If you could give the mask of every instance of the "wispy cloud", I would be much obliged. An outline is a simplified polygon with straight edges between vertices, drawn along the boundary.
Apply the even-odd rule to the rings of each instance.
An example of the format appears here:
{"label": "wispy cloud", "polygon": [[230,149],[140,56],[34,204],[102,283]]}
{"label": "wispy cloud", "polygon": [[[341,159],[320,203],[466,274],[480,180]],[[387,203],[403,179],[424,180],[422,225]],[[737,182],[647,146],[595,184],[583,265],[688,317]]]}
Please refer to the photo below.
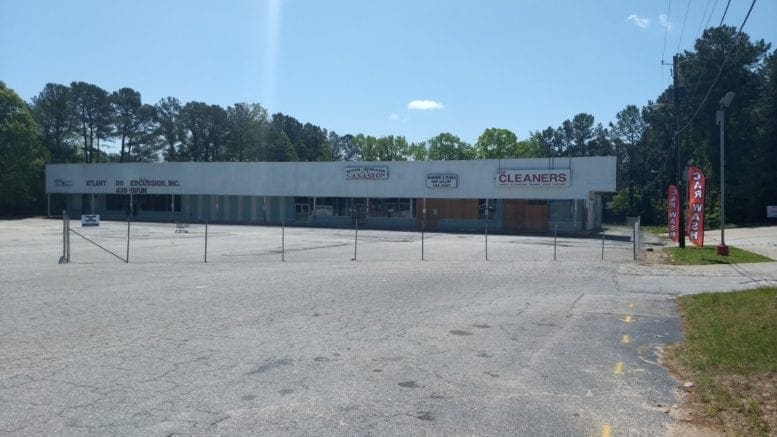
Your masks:
{"label": "wispy cloud", "polygon": [[628,22],[629,21],[630,21],[636,26],[642,29],[646,29],[650,24],[652,20],[650,18],[642,17],[641,17],[636,14],[632,14],[627,17]]}
{"label": "wispy cloud", "polygon": [[439,102],[431,100],[412,100],[407,104],[408,109],[413,110],[441,110],[445,108],[443,104]]}
{"label": "wispy cloud", "polygon": [[393,113],[389,115],[389,119],[393,121],[398,121],[400,118],[399,114]]}
{"label": "wispy cloud", "polygon": [[673,26],[671,22],[666,14],[660,14],[659,17],[659,22],[662,27],[670,31],[672,30]]}

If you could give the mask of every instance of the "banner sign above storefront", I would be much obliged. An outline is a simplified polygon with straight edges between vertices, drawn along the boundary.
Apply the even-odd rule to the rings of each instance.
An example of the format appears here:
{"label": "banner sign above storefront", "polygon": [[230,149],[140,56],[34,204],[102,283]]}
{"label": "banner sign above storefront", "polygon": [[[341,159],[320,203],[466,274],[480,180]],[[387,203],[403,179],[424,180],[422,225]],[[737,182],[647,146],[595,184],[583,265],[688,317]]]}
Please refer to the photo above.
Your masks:
{"label": "banner sign above storefront", "polygon": [[346,167],[346,180],[388,180],[388,166],[360,166],[358,167]]}
{"label": "banner sign above storefront", "polygon": [[545,186],[543,187],[554,186],[565,187],[570,185],[570,169],[558,169],[556,170],[498,170],[496,176],[496,182],[498,186]]}
{"label": "banner sign above storefront", "polygon": [[458,174],[426,174],[426,184],[427,188],[448,188],[450,189],[457,188],[458,184]]}
{"label": "banner sign above storefront", "polygon": [[688,203],[689,215],[688,230],[687,234],[690,241],[698,247],[702,247],[704,238],[704,209],[706,190],[706,185],[705,176],[702,170],[692,165],[688,170]]}

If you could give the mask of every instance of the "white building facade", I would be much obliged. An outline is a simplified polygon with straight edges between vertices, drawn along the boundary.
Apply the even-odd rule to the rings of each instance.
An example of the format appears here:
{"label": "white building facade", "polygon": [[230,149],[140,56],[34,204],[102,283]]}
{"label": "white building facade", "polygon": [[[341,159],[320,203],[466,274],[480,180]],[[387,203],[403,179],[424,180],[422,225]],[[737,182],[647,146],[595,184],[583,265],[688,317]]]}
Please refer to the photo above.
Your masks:
{"label": "white building facade", "polygon": [[95,213],[106,219],[126,219],[130,213],[137,220],[164,220],[184,222],[204,222],[307,225],[312,226],[351,226],[357,219],[360,227],[412,229],[422,226],[430,230],[479,230],[488,219],[489,229],[510,233],[546,233],[557,227],[559,231],[586,231],[601,226],[602,193],[614,192],[616,185],[616,157],[585,157],[578,158],[505,159],[499,160],[371,162],[199,163],[52,164],[46,165],[46,187],[53,213],[65,209],[72,215]]}

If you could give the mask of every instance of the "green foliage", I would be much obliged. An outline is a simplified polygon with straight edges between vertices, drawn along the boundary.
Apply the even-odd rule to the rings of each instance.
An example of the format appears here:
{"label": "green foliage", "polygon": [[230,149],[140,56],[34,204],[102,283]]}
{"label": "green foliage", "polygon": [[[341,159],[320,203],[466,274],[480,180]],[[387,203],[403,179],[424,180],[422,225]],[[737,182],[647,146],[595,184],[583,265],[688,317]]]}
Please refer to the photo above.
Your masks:
{"label": "green foliage", "polygon": [[730,264],[768,262],[772,261],[770,258],[731,246],[729,246],[729,256],[721,256],[717,255],[715,246],[706,246],[699,248],[690,245],[683,249],[676,247],[670,247],[665,249],[670,255],[673,263],[677,264],[688,265]]}
{"label": "green foliage", "polygon": [[37,134],[37,127],[26,103],[0,80],[0,215],[12,215],[31,212],[43,196],[41,183],[41,174],[47,154],[44,148],[40,146]]}
{"label": "green foliage", "polygon": [[110,138],[112,133],[113,112],[108,92],[95,85],[83,82],[72,82],[70,88],[70,92],[78,119],[80,132],[83,140],[82,147],[84,154],[84,162],[98,162],[101,155],[100,148],[100,140],[106,140]]}
{"label": "green foliage", "polygon": [[516,157],[518,141],[516,135],[511,131],[507,129],[487,128],[480,136],[474,146],[476,159],[499,159]]}
{"label": "green foliage", "polygon": [[78,160],[78,116],[69,86],[59,84],[47,83],[41,93],[32,99],[31,112],[38,126],[38,133],[41,144],[48,150],[50,161],[56,163],[73,162]]}
{"label": "green foliage", "polygon": [[474,149],[468,144],[455,135],[448,133],[442,133],[428,140],[428,158],[431,160],[460,160],[473,159],[475,155]]}

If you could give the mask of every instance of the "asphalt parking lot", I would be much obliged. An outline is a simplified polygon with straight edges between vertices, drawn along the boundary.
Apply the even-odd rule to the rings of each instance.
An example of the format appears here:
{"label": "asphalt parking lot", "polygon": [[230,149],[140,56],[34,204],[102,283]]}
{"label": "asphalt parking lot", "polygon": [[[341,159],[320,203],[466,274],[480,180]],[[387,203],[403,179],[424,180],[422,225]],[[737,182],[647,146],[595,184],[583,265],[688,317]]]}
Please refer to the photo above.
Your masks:
{"label": "asphalt parking lot", "polygon": [[[680,340],[673,298],[682,293],[745,288],[777,283],[776,263],[730,266],[681,267],[633,262],[630,242],[606,241],[604,262],[599,239],[559,239],[554,262],[552,237],[489,236],[487,262],[483,235],[430,234],[424,241],[424,262],[418,233],[360,231],[355,262],[353,231],[287,228],[283,240],[285,262],[281,262],[281,236],[278,227],[209,226],[208,263],[204,263],[204,230],[193,224],[189,233],[176,234],[171,224],[133,224],[128,264],[76,236],[71,236],[71,264],[56,264],[62,252],[61,221],[29,219],[0,222],[0,419],[0,433],[12,435],[55,434],[303,434],[656,435],[664,433],[675,420],[665,411],[677,402],[673,391],[677,385],[657,362],[662,345]],[[98,228],[73,228],[122,257],[126,252],[126,223],[105,223]]]}

